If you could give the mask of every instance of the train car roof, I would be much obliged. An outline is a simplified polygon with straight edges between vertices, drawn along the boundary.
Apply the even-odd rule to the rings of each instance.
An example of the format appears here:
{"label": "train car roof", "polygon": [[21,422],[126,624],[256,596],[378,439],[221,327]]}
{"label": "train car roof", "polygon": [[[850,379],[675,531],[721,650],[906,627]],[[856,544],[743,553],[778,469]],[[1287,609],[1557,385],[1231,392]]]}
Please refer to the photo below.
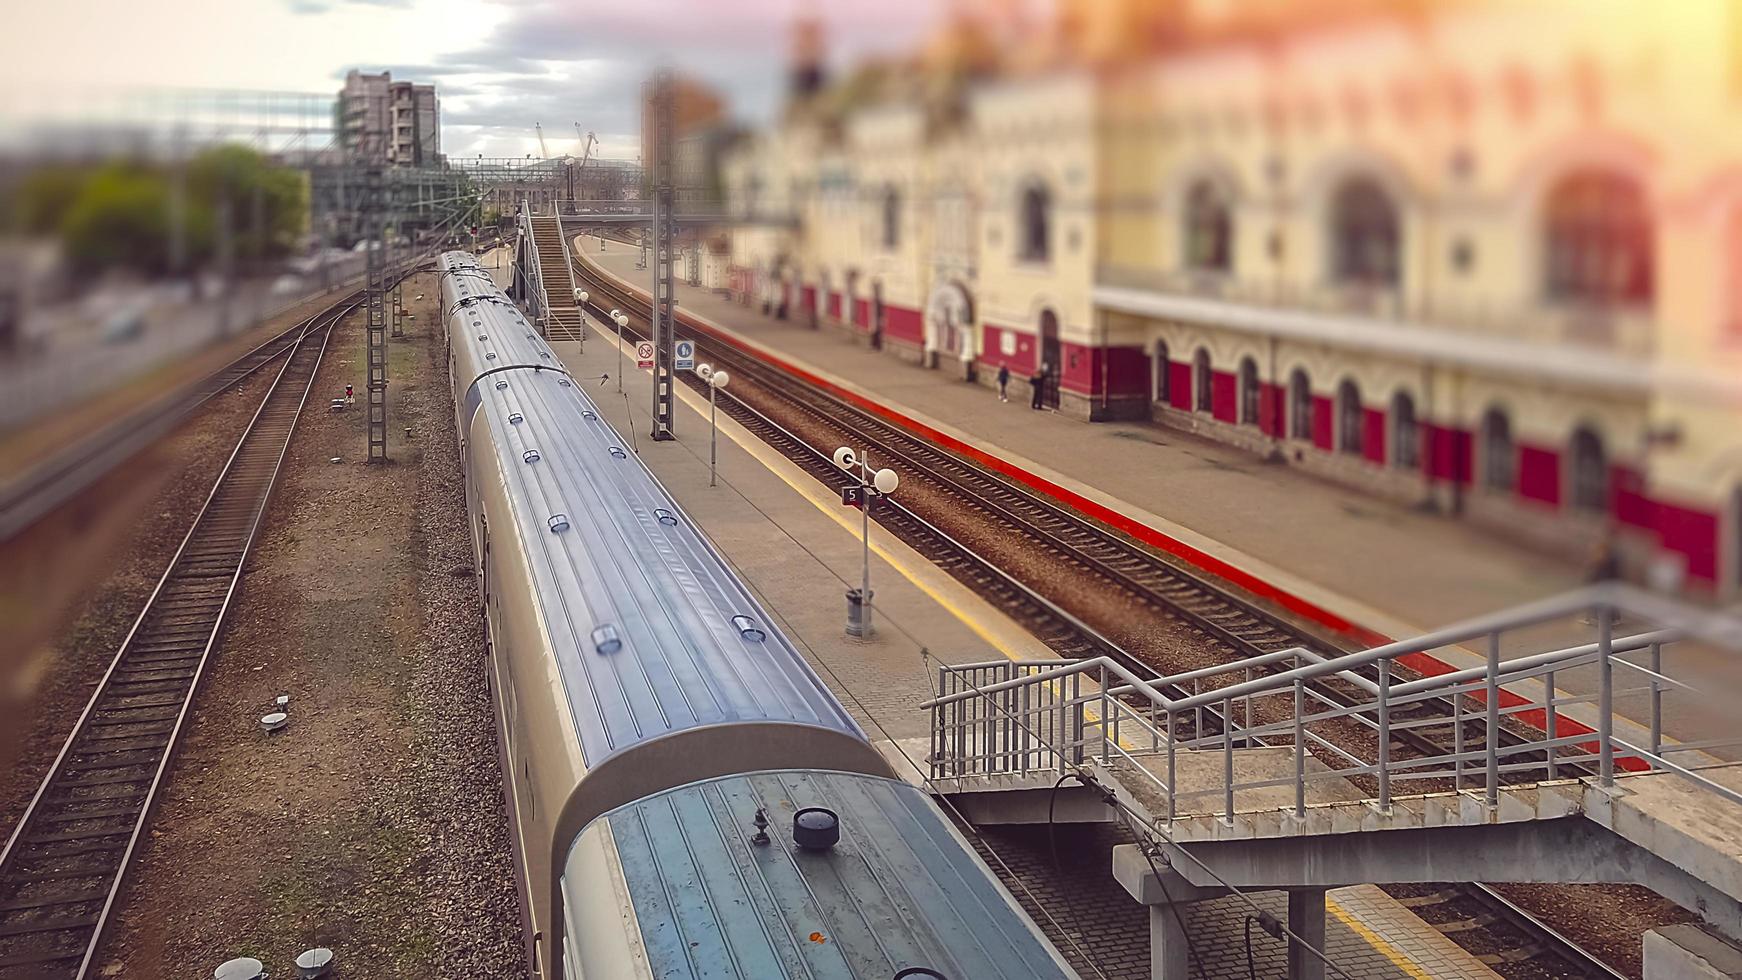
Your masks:
{"label": "train car roof", "polygon": [[[662,978],[888,978],[915,966],[953,980],[1075,977],[922,791],[901,781],[855,774],[784,771],[726,777],[677,788],[614,810],[606,816],[651,976]],[[798,809],[824,807],[838,817],[839,841],[825,851],[801,848],[794,840],[793,821]],[[756,842],[758,808],[768,815],[767,843]]]}
{"label": "train car roof", "polygon": [[595,769],[607,758],[667,734],[719,724],[755,721],[788,722],[828,729],[863,741],[863,733],[685,514],[596,409],[576,381],[557,371],[511,370],[482,379],[475,389],[515,516],[514,522],[566,693],[587,768]]}
{"label": "train car roof", "polygon": [[511,367],[530,366],[562,371],[567,369],[518,308],[509,300],[475,258],[464,252],[449,252],[440,256],[445,319],[452,343],[460,352],[457,363],[472,375],[463,379],[462,392],[484,374]]}

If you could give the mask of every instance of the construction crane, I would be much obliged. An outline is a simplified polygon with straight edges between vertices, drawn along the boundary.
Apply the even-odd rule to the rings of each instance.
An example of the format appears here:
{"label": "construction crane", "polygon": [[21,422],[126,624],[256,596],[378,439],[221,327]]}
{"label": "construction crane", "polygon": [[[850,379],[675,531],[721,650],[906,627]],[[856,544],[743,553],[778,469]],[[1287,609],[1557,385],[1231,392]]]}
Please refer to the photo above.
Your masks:
{"label": "construction crane", "polygon": [[537,135],[541,151],[542,158],[547,160],[550,159],[543,134],[541,124],[535,121],[535,131]]}
{"label": "construction crane", "polygon": [[582,143],[583,151],[580,165],[584,167],[592,149],[597,143],[594,132],[588,131],[583,135],[579,123],[575,121],[574,126],[578,140]]}

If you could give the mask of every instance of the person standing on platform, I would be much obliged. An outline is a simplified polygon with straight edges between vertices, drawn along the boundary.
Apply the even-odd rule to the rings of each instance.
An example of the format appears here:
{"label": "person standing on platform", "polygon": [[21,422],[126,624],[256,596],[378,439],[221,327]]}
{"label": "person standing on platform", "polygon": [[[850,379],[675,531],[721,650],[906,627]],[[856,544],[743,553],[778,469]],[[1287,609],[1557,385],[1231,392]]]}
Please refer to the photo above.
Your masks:
{"label": "person standing on platform", "polygon": [[1009,366],[1005,364],[1000,367],[997,377],[998,388],[1001,402],[1008,402],[1007,387],[1010,378]]}
{"label": "person standing on platform", "polygon": [[1045,381],[1045,371],[1043,367],[1034,372],[1029,379],[1031,387],[1031,410],[1038,410],[1042,408],[1043,388]]}

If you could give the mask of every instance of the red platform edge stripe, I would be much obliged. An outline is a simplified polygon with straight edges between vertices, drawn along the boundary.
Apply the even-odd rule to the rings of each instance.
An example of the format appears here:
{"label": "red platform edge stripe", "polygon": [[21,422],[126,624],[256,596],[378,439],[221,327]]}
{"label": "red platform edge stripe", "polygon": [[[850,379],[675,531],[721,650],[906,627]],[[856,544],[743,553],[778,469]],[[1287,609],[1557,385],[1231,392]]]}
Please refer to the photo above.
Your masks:
{"label": "red platform edge stripe", "polygon": [[[744,342],[739,336],[716,327],[679,308],[674,311],[681,322],[715,340],[769,364],[1042,493],[1074,509],[1306,619],[1368,648],[1396,642],[1393,638],[1353,622],[1155,528],[917,420],[911,418],[871,398],[844,387],[778,355]],[[1418,652],[1399,655],[1396,661],[1426,677],[1454,672],[1454,666],[1429,654]],[[1597,730],[1565,715],[1556,715],[1557,736],[1594,735]],[[1511,715],[1541,732],[1546,731],[1546,709],[1532,709]],[[1642,759],[1627,757],[1615,759],[1616,767],[1629,771],[1646,771],[1651,767]],[[1502,690],[1499,696],[1502,708],[1515,708],[1529,702],[1521,696]],[[650,293],[601,269],[621,286],[647,300]],[[1475,691],[1467,695],[1474,701],[1485,704],[1485,692]],[[1598,747],[1594,743],[1575,746],[1578,750],[1595,754]]]}

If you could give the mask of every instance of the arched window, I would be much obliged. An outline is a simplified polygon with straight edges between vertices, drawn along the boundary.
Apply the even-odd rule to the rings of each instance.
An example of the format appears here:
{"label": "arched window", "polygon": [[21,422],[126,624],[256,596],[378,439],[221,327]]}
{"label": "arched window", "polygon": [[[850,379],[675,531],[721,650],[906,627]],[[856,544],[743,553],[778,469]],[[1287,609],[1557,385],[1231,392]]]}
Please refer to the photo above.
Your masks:
{"label": "arched window", "polygon": [[1213,411],[1212,372],[1210,356],[1206,349],[1200,348],[1194,356],[1193,375],[1193,390],[1194,406],[1197,411],[1209,413]]}
{"label": "arched window", "polygon": [[1352,177],[1342,183],[1333,196],[1331,211],[1332,279],[1337,282],[1373,286],[1394,286],[1399,282],[1401,245],[1400,222],[1396,206],[1387,192],[1373,178]]}
{"label": "arched window", "polygon": [[1340,452],[1359,455],[1363,450],[1363,412],[1359,388],[1353,380],[1346,379],[1338,385],[1336,402],[1337,416],[1337,446]]}
{"label": "arched window", "polygon": [[1562,178],[1549,194],[1545,206],[1545,290],[1550,299],[1599,304],[1643,304],[1652,301],[1654,290],[1652,224],[1640,186],[1629,178],[1605,171],[1579,171]]}
{"label": "arched window", "polygon": [[882,201],[882,245],[885,250],[893,250],[899,247],[901,218],[901,200],[899,192],[893,187],[889,187],[885,191]]}
{"label": "arched window", "polygon": [[1154,379],[1155,403],[1165,405],[1170,403],[1170,385],[1171,363],[1166,342],[1157,340],[1154,358]]}
{"label": "arched window", "polygon": [[1261,388],[1256,361],[1250,357],[1242,359],[1239,370],[1239,422],[1244,425],[1256,426],[1260,424],[1259,410]]}
{"label": "arched window", "polygon": [[1395,467],[1401,469],[1414,469],[1420,465],[1420,435],[1413,397],[1406,392],[1398,392],[1393,397],[1390,412],[1391,443],[1389,457]]}
{"label": "arched window", "polygon": [[1026,261],[1043,262],[1049,260],[1051,240],[1051,203],[1049,190],[1045,185],[1036,183],[1023,189],[1020,201],[1021,234],[1019,241],[1019,258]]}
{"label": "arched window", "polygon": [[1509,418],[1504,411],[1496,407],[1488,409],[1483,417],[1481,431],[1483,484],[1492,490],[1512,490],[1516,481],[1517,457]]}
{"label": "arched window", "polygon": [[1185,214],[1185,260],[1188,268],[1201,271],[1226,272],[1232,268],[1232,214],[1226,194],[1211,180],[1203,179],[1193,184],[1187,196]]}
{"label": "arched window", "polygon": [[1601,511],[1607,509],[1609,492],[1608,467],[1601,438],[1589,428],[1581,427],[1573,433],[1570,450],[1570,500],[1573,507],[1583,510]]}
{"label": "arched window", "polygon": [[1297,368],[1290,375],[1288,391],[1288,430],[1291,438],[1301,440],[1310,440],[1313,435],[1313,400],[1310,381],[1304,369]]}

